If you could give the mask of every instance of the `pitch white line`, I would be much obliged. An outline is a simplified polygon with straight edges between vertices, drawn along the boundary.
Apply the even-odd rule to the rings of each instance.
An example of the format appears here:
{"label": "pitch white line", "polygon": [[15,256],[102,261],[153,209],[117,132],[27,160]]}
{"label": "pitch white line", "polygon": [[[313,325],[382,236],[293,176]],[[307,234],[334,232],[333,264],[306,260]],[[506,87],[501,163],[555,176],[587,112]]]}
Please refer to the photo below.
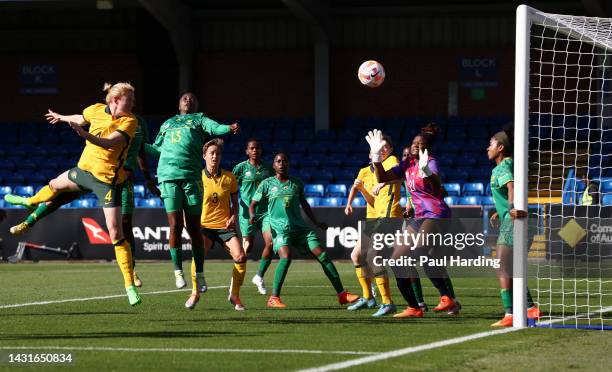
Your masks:
{"label": "pitch white line", "polygon": [[350,351],[320,350],[296,349],[239,349],[235,348],[231,349],[199,348],[139,348],[117,347],[93,347],[49,346],[1,346],[0,350],[56,350],[79,351],[110,351],[114,352],[118,351],[129,352],[180,352],[203,353],[212,353],[216,352],[221,353],[284,353],[307,354],[331,354],[354,355],[368,355],[375,354],[372,352]]}
{"label": "pitch white line", "polygon": [[[356,366],[378,361],[397,357],[423,351],[461,343],[473,340],[487,337],[502,334],[523,330],[529,328],[506,328],[504,329],[482,332],[470,335],[444,340],[417,346],[400,349],[351,360],[298,371],[299,372],[323,372],[343,369]],[[576,316],[570,316],[562,319],[556,319],[542,324],[549,324],[556,323],[576,318]],[[587,314],[591,315],[608,312],[612,311],[612,306]]]}
{"label": "pitch white line", "polygon": [[507,328],[504,329],[478,333],[466,336],[445,340],[417,346],[400,349],[360,358],[313,368],[300,370],[300,372],[320,372],[338,370],[369,363],[401,356],[422,351],[446,346],[461,343],[472,340],[515,331],[519,330],[519,328]]}
{"label": "pitch white line", "polygon": [[[112,295],[102,296],[83,298],[78,298],[59,300],[42,301],[36,302],[18,304],[0,305],[0,309],[22,307],[40,305],[56,304],[60,303],[77,302],[82,302],[87,301],[108,299],[125,297],[125,294],[119,294],[117,295]],[[145,292],[139,293],[142,295],[146,295],[163,294],[179,292],[190,291],[190,289],[177,289],[175,290],[157,291],[149,292]],[[228,288],[228,286],[217,286],[208,288],[211,289]]]}

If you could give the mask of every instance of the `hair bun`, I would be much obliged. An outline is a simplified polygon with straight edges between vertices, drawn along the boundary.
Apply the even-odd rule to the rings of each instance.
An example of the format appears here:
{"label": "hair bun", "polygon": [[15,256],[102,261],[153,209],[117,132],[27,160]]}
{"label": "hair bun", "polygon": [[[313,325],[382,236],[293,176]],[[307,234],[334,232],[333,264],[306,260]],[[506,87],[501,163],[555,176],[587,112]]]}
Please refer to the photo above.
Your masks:
{"label": "hair bun", "polygon": [[112,88],[113,84],[108,82],[105,82],[103,86],[103,91],[106,92],[110,90]]}

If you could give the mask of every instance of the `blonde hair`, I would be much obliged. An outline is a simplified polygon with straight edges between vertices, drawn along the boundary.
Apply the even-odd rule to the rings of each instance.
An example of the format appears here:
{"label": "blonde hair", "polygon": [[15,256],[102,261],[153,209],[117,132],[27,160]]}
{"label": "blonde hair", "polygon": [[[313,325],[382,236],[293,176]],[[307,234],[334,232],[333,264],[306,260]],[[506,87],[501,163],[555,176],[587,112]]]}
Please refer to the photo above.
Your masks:
{"label": "blonde hair", "polygon": [[205,143],[207,144],[205,144],[203,147],[203,153],[206,154],[208,148],[212,146],[217,146],[221,152],[223,151],[224,141],[220,138],[215,138]]}
{"label": "blonde hair", "polygon": [[114,98],[120,97],[126,95],[129,90],[134,94],[135,88],[129,83],[125,82],[121,82],[113,84],[107,82],[104,84],[103,91],[107,93],[105,100],[108,105]]}

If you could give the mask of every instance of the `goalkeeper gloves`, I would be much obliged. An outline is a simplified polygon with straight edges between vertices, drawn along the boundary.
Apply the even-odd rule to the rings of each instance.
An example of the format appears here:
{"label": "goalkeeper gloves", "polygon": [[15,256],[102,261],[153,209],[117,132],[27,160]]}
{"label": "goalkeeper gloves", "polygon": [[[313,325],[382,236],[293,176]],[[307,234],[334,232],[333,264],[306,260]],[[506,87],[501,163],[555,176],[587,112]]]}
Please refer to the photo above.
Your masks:
{"label": "goalkeeper gloves", "polygon": [[368,132],[368,134],[365,138],[369,145],[370,145],[370,149],[371,159],[373,163],[381,162],[381,157],[380,153],[384,144],[382,137],[382,133],[379,129],[374,129]]}
{"label": "goalkeeper gloves", "polygon": [[424,178],[426,178],[432,175],[432,171],[429,169],[428,164],[429,157],[428,154],[428,150],[426,149],[422,152],[419,148],[419,159],[418,163],[419,171],[419,177]]}

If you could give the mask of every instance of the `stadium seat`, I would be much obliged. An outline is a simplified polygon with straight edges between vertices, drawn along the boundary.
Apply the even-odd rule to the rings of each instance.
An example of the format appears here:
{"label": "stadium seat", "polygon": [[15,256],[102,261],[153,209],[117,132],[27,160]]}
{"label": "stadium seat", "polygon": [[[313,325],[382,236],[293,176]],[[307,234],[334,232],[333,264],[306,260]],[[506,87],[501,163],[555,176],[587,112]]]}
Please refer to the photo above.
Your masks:
{"label": "stadium seat", "polygon": [[325,187],[321,184],[306,184],[304,187],[304,193],[306,197],[323,197],[325,192]]}
{"label": "stadium seat", "polygon": [[474,182],[476,183],[467,183],[463,185],[463,189],[462,196],[482,196],[484,193],[484,186],[483,184],[479,182]]}
{"label": "stadium seat", "polygon": [[352,202],[351,205],[354,207],[365,207],[367,203],[363,197],[355,197]]}
{"label": "stadium seat", "polygon": [[443,186],[447,192],[448,196],[457,196],[457,197],[461,196],[461,186],[457,183],[444,183]]}
{"label": "stadium seat", "polygon": [[4,198],[2,197],[7,194],[11,194],[12,192],[12,190],[10,186],[0,186],[0,198]]}
{"label": "stadium seat", "polygon": [[320,161],[314,156],[310,157],[307,157],[301,160],[300,163],[300,167],[303,168],[315,168],[319,167],[320,163]]}
{"label": "stadium seat", "polygon": [[494,205],[494,201],[492,197],[490,196],[485,196],[481,198],[482,205]]}
{"label": "stadium seat", "polygon": [[328,197],[343,197],[343,198],[347,196],[347,189],[346,185],[342,184],[328,184],[325,188],[325,196]]}
{"label": "stadium seat", "polygon": [[457,196],[448,196],[444,198],[444,200],[446,203],[446,204],[450,206],[457,205],[459,204],[459,197]]}
{"label": "stadium seat", "polygon": [[460,205],[480,205],[481,203],[481,197],[479,196],[464,196],[463,198],[462,196],[459,202]]}
{"label": "stadium seat", "polygon": [[612,194],[605,194],[602,199],[602,203],[600,203],[604,206],[612,206]]}
{"label": "stadium seat", "polygon": [[334,207],[341,207],[345,206],[346,200],[343,198],[331,197],[327,197],[329,198],[322,198],[320,203],[319,206]]}
{"label": "stadium seat", "polygon": [[34,193],[34,187],[29,185],[27,186],[18,186],[14,189],[14,193],[17,195],[24,196],[32,196]]}
{"label": "stadium seat", "polygon": [[602,193],[612,193],[612,178],[602,178],[600,181],[600,189]]}
{"label": "stadium seat", "polygon": [[145,186],[143,185],[134,185],[134,195],[135,197],[144,198],[145,196]]}
{"label": "stadium seat", "polygon": [[97,199],[92,199],[88,198],[86,199],[80,199],[73,202],[74,204],[75,202],[75,207],[80,208],[95,208],[97,205]]}
{"label": "stadium seat", "polygon": [[308,203],[311,207],[316,207],[320,205],[320,202],[321,198],[317,197],[306,197],[306,199]]}
{"label": "stadium seat", "polygon": [[162,207],[162,203],[160,199],[156,197],[157,198],[152,198],[144,199],[144,201],[141,205],[141,207],[150,208],[158,208]]}

